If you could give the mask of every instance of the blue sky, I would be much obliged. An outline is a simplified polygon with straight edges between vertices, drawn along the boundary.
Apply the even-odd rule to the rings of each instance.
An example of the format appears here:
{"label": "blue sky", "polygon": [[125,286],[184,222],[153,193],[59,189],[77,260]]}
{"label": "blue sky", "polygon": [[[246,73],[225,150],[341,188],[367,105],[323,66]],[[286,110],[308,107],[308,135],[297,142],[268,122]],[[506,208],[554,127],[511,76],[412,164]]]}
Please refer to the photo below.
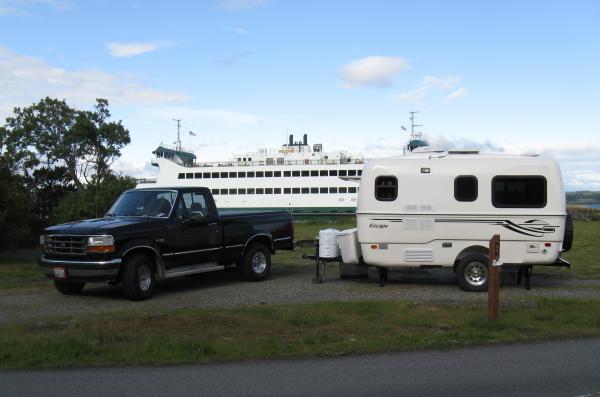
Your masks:
{"label": "blue sky", "polygon": [[441,146],[466,146],[513,153],[536,152],[559,159],[568,190],[600,188],[600,1],[545,1],[459,2],[224,0],[185,2],[143,1],[0,0],[0,117],[6,117],[14,106],[28,105],[47,95],[66,99],[73,106],[88,108],[96,97],[108,97],[113,115],[131,131],[132,141],[115,167],[126,173],[142,177],[153,171],[149,164],[152,150],[162,141],[169,143],[175,140],[175,118],[183,119],[183,132],[194,131],[197,137],[184,136],[184,145],[193,149],[200,159],[215,160],[258,147],[278,147],[289,133],[308,133],[310,143],[323,143],[326,149],[346,149],[372,157],[399,154],[408,137],[399,127],[408,124],[408,110],[419,110],[418,121],[432,142]]}

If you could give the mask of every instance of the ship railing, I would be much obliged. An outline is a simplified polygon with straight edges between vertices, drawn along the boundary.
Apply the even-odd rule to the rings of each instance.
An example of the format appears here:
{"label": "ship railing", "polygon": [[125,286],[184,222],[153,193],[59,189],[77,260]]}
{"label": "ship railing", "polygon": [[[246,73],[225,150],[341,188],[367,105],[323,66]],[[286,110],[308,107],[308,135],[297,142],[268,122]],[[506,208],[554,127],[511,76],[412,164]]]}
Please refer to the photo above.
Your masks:
{"label": "ship railing", "polygon": [[217,167],[246,166],[264,166],[287,165],[330,165],[353,164],[364,164],[364,159],[332,159],[320,160],[304,159],[302,160],[287,160],[282,163],[276,161],[272,162],[262,161],[242,161],[220,162],[210,162],[194,163],[192,167]]}
{"label": "ship railing", "polygon": [[139,178],[135,179],[136,183],[137,184],[146,184],[157,183],[157,179],[155,178]]}

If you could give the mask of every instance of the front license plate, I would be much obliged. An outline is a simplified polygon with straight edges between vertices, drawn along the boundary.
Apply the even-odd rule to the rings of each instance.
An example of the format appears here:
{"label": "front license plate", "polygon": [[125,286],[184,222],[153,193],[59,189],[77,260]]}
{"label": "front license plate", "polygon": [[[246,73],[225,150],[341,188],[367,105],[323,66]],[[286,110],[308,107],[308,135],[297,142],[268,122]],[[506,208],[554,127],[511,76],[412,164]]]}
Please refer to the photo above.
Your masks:
{"label": "front license plate", "polygon": [[53,270],[54,277],[58,279],[66,279],[67,277],[67,273],[65,268],[61,267],[54,267]]}

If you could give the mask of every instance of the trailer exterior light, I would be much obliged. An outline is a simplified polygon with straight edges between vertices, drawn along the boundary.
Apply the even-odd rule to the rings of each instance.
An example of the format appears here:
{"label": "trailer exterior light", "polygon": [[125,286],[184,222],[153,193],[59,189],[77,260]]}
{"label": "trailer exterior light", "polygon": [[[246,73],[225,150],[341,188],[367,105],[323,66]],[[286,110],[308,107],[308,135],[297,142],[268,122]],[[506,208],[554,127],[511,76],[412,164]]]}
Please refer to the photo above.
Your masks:
{"label": "trailer exterior light", "polygon": [[371,248],[373,249],[377,249],[378,248],[378,244],[371,244]]}
{"label": "trailer exterior light", "polygon": [[114,240],[113,236],[109,235],[104,235],[102,236],[92,236],[88,237],[87,242],[87,253],[110,253],[115,252]]}

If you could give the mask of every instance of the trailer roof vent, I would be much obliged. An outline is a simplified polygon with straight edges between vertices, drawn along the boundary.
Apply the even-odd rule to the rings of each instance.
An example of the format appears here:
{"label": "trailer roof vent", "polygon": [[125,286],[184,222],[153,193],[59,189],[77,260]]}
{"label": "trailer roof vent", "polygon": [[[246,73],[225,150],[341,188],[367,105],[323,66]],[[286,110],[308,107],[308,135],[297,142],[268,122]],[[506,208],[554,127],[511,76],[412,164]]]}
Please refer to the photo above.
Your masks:
{"label": "trailer roof vent", "polygon": [[478,154],[480,153],[479,149],[449,149],[448,152],[448,154]]}
{"label": "trailer roof vent", "polygon": [[538,157],[541,156],[537,153],[523,153],[522,156],[534,157]]}

